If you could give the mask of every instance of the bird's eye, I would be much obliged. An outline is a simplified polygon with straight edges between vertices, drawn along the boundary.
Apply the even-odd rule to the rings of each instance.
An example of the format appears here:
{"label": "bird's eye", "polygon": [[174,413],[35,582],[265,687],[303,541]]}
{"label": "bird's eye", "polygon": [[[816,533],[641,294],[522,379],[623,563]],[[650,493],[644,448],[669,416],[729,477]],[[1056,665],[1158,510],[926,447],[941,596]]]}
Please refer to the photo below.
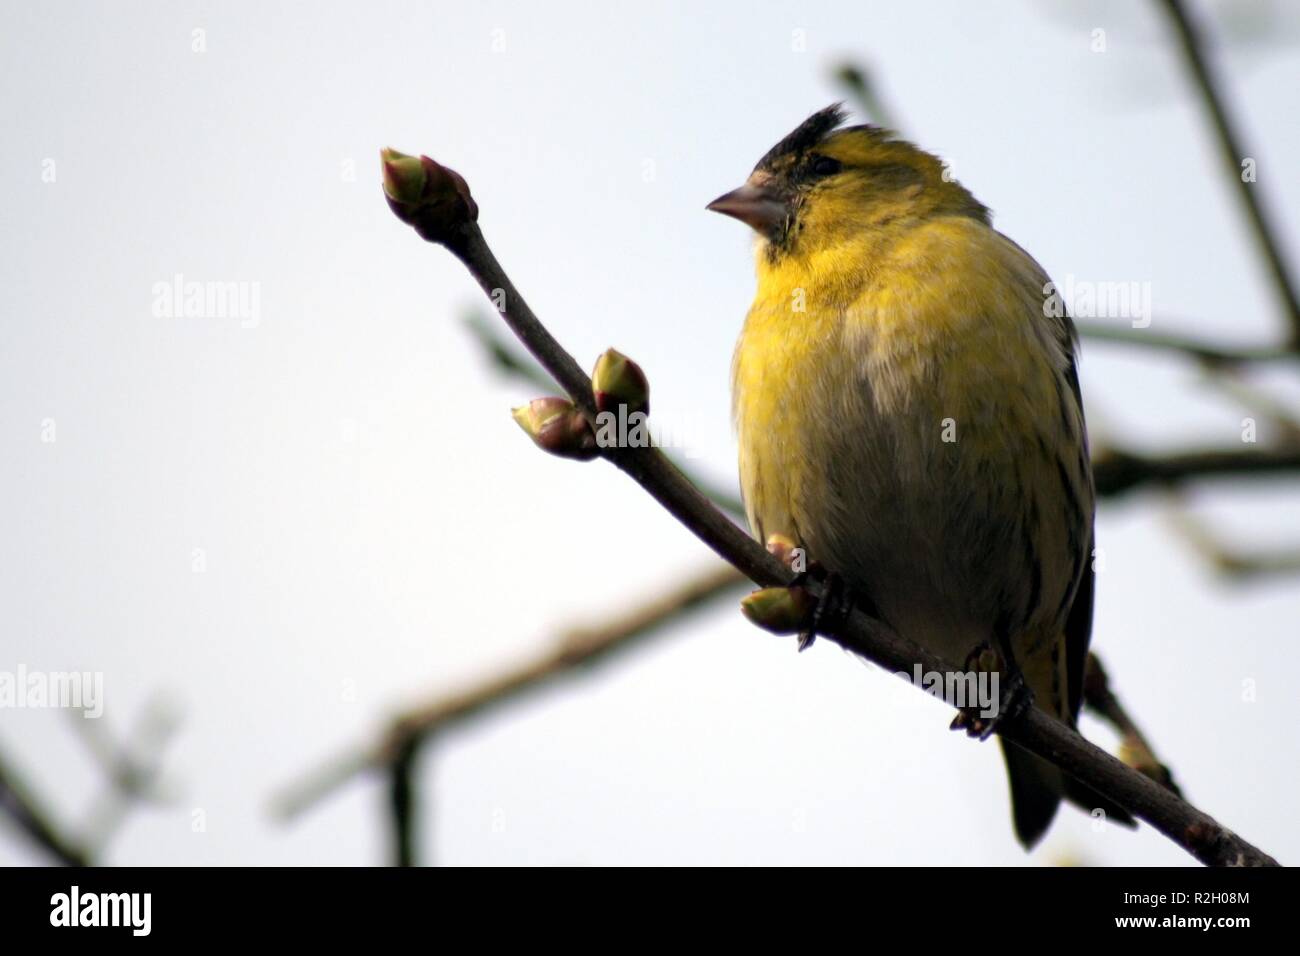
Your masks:
{"label": "bird's eye", "polygon": [[843,165],[837,160],[831,157],[818,155],[814,157],[811,168],[812,173],[817,176],[827,176],[839,172]]}

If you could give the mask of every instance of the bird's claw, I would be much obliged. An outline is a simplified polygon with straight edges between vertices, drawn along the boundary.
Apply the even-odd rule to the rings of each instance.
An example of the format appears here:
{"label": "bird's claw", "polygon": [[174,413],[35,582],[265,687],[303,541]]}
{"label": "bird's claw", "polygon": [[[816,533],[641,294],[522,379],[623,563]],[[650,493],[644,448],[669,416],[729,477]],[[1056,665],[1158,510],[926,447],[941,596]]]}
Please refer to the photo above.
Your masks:
{"label": "bird's claw", "polygon": [[965,730],[968,736],[984,741],[989,738],[1004,721],[1013,720],[1022,715],[1033,704],[1034,696],[1024,678],[1023,673],[1013,660],[1008,662],[995,648],[986,643],[975,648],[967,658],[966,669],[990,672],[1000,672],[1004,677],[1005,682],[1002,687],[996,712],[991,716],[984,716],[978,707],[967,706],[959,709],[950,726],[951,730]]}
{"label": "bird's claw", "polygon": [[848,616],[851,605],[847,595],[842,578],[836,573],[827,571],[817,565],[799,576],[803,580],[813,574],[820,580],[822,587],[808,625],[798,636],[798,651],[803,652],[813,644],[818,634],[837,628]]}

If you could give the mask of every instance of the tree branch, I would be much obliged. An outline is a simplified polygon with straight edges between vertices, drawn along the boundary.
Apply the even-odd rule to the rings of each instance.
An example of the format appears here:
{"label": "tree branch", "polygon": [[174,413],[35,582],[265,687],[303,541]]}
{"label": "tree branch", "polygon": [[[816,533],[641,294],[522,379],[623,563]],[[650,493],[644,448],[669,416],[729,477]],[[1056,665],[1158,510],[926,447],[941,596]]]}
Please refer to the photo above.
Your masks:
{"label": "tree branch", "polygon": [[1125,762],[1181,797],[1181,792],[1169,768],[1156,757],[1154,749],[1129,715],[1111,688],[1108,675],[1095,653],[1089,653],[1084,685],[1084,700],[1089,709],[1112,725],[1121,737],[1121,754],[1126,757]]}
{"label": "tree branch", "polygon": [[389,766],[389,793],[394,865],[400,867],[412,867],[416,865],[417,821],[420,809],[419,793],[416,781],[418,746],[415,740],[408,740],[400,747]]}
{"label": "tree branch", "polygon": [[[552,684],[555,677],[587,672],[588,667],[637,640],[662,632],[679,617],[737,589],[746,579],[730,566],[722,562],[669,595],[652,599],[615,621],[595,627],[576,626],[555,642],[553,649],[533,662],[506,667],[500,676],[473,685],[461,691],[441,694],[395,721],[381,739],[365,751],[345,753],[305,779],[319,784],[286,790],[277,802],[284,821],[302,813],[360,772],[388,768],[396,860],[411,859],[409,848],[411,840],[409,768],[399,766],[408,756],[459,721],[488,713]],[[1114,693],[1099,659],[1090,653],[1084,705],[1113,726],[1121,736],[1125,762],[1179,793],[1170,770],[1155,757],[1153,748],[1137,728]],[[341,768],[345,774],[332,773],[330,768]]]}
{"label": "tree branch", "polygon": [[1300,471],[1300,447],[1279,447],[1275,448],[1212,449],[1192,450],[1159,456],[1144,456],[1137,453],[1112,449],[1100,449],[1094,454],[1093,464],[1097,495],[1101,497],[1114,497],[1146,484],[1176,486],[1193,479],[1233,476],[1262,478]]}
{"label": "tree branch", "polygon": [[1238,194],[1247,213],[1258,246],[1265,258],[1290,326],[1290,337],[1293,347],[1300,348],[1300,301],[1295,280],[1281,250],[1277,234],[1256,194],[1259,185],[1244,179],[1241,164],[1247,157],[1238,132],[1225,106],[1221,83],[1205,52],[1199,27],[1188,14],[1181,0],[1163,0],[1184,58],[1215,131],[1225,171],[1238,186]]}
{"label": "tree branch", "polygon": [[1204,559],[1222,576],[1239,581],[1269,575],[1294,574],[1300,571],[1300,549],[1248,552],[1228,545],[1203,521],[1184,509],[1171,510],[1169,516],[1174,530]]}
{"label": "tree branch", "polygon": [[80,710],[72,712],[72,725],[100,765],[107,779],[108,789],[83,826],[83,842],[91,856],[99,857],[132,808],[137,804],[165,802],[171,798],[160,784],[166,746],[180,727],[180,717],[164,697],[154,697],[137,718],[137,724],[121,743],[114,740],[109,732],[105,718],[84,719]]}
{"label": "tree branch", "polygon": [[72,866],[88,866],[90,862],[87,851],[75,841],[63,835],[57,825],[44,813],[14,772],[0,757],[0,806],[29,838],[61,864]]}
{"label": "tree branch", "polygon": [[173,711],[156,697],[144,712],[136,732],[128,742],[119,745],[112,740],[100,718],[86,719],[84,708],[69,709],[74,727],[107,777],[108,793],[80,828],[82,835],[76,839],[63,832],[43,810],[14,771],[0,757],[0,809],[12,817],[23,831],[62,864],[87,867],[100,858],[109,839],[136,802],[161,802],[166,798],[158,784],[163,748],[179,723]]}
{"label": "tree branch", "polygon": [[[418,173],[389,164],[398,154],[385,154],[386,190],[392,210],[425,240],[443,245],[461,261],[491,300],[499,304],[503,320],[583,412],[593,422],[596,410],[589,378],[537,318],[496,259],[477,224],[478,209],[462,176],[422,156]],[[1021,715],[1000,720],[996,732],[1047,760],[1152,825],[1204,863],[1215,865],[1276,865],[1276,861],[1171,792],[1082,738],[1076,731],[1037,708],[1027,708]],[[796,578],[788,568],[724,516],[653,446],[600,447],[597,453],[622,470],[710,548],[760,586],[791,586]],[[910,674],[917,663],[924,670],[950,674],[958,669],[854,607],[825,637],[895,673]],[[815,581],[805,583],[815,599],[821,597],[822,585]]]}
{"label": "tree branch", "polygon": [[1183,353],[1210,368],[1230,368],[1248,364],[1281,361],[1300,361],[1300,351],[1282,346],[1233,347],[1209,343],[1192,337],[1154,331],[1149,328],[1138,328],[1093,320],[1079,319],[1074,322],[1081,336],[1088,340]]}
{"label": "tree branch", "polygon": [[901,133],[901,127],[895,123],[892,112],[885,104],[877,89],[872,71],[863,65],[846,60],[834,69],[832,78],[844,88],[862,114],[875,124]]}
{"label": "tree branch", "polygon": [[[477,312],[472,312],[465,317],[465,326],[498,370],[545,390],[553,390],[559,387],[543,369],[530,357],[520,355],[515,347],[503,337]],[[719,508],[739,518],[745,517],[745,506],[735,491],[727,491],[688,471],[679,462],[673,462]]]}
{"label": "tree branch", "polygon": [[465,314],[464,325],[492,363],[498,370],[546,391],[550,391],[559,387],[550,377],[531,357],[521,356],[509,341],[499,334],[495,326],[487,321],[477,309]]}
{"label": "tree branch", "polygon": [[686,582],[598,626],[577,626],[561,634],[549,647],[531,659],[515,660],[486,678],[455,691],[441,693],[396,719],[376,744],[339,755],[284,791],[273,802],[274,813],[285,821],[298,815],[360,773],[390,766],[405,749],[422,744],[460,722],[490,713],[545,688],[563,678],[575,676],[635,646],[683,616],[703,608],[722,597],[736,592],[746,579],[729,565],[721,564],[687,578]]}
{"label": "tree branch", "polygon": [[1203,378],[1209,387],[1217,390],[1251,416],[1266,421],[1276,432],[1275,443],[1284,447],[1300,447],[1300,421],[1293,410],[1273,395],[1249,380],[1240,369],[1210,370]]}

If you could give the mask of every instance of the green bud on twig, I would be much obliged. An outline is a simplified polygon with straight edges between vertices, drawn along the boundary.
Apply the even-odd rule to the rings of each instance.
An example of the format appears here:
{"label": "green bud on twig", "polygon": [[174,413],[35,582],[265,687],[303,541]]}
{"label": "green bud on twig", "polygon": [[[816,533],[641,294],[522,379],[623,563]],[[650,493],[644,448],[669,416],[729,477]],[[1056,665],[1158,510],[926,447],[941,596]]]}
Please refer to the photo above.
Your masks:
{"label": "green bud on twig", "polygon": [[414,228],[425,240],[446,243],[452,238],[457,227],[477,220],[478,208],[463,177],[426,156],[414,157],[389,148],[381,151],[384,191],[390,207],[397,217]]}
{"label": "green bud on twig", "polygon": [[741,612],[755,625],[776,634],[792,634],[801,632],[812,615],[816,602],[806,588],[797,587],[773,587],[757,590],[741,600]]}
{"label": "green bud on twig", "polygon": [[595,434],[582,411],[567,399],[556,397],[543,397],[512,410],[512,417],[539,448],[557,456],[580,460],[591,460],[598,452]]}
{"label": "green bud on twig", "polygon": [[406,155],[391,149],[385,149],[380,152],[383,169],[383,186],[386,194],[391,201],[404,205],[415,205],[421,200],[427,179],[423,164],[419,158]]}
{"label": "green bud on twig", "polygon": [[611,348],[598,357],[592,376],[593,395],[598,412],[617,411],[620,405],[626,406],[628,415],[634,412],[648,413],[649,386],[647,377],[637,363]]}

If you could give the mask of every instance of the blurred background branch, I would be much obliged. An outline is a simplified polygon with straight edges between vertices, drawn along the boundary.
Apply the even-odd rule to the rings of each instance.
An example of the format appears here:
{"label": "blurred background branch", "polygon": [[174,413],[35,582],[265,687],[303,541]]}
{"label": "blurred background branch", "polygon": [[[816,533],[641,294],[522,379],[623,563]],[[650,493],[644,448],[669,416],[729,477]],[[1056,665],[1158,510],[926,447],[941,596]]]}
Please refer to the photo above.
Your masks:
{"label": "blurred background branch", "polygon": [[1210,343],[1187,336],[1157,332],[1150,328],[1139,328],[1087,319],[1076,319],[1075,325],[1084,339],[1126,346],[1170,351],[1183,354],[1212,369],[1231,368],[1250,364],[1300,360],[1300,352],[1290,346],[1234,347]]}
{"label": "blurred background branch", "polygon": [[1194,515],[1186,508],[1176,507],[1169,512],[1170,525],[1181,539],[1216,572],[1224,578],[1236,582],[1268,576],[1294,575],[1300,573],[1300,547],[1267,550],[1257,549],[1247,551],[1229,544],[1202,519]]}
{"label": "blurred background branch", "polygon": [[62,828],[52,817],[42,801],[38,800],[12,767],[0,755],[0,808],[29,840],[58,863],[71,866],[81,866],[90,864],[90,856],[80,843],[64,832]]}
{"label": "blurred background branch", "polygon": [[108,844],[135,805],[167,803],[171,798],[159,784],[164,748],[179,727],[179,715],[169,703],[157,696],[144,707],[136,726],[123,743],[113,739],[103,722],[105,717],[85,718],[81,707],[68,710],[76,732],[87,745],[94,760],[107,779],[107,792],[91,811],[78,836],[55,820],[53,815],[9,763],[0,755],[0,809],[41,849],[57,863],[74,866],[98,864]]}
{"label": "blurred background branch", "polygon": [[1282,251],[1276,228],[1270,214],[1256,194],[1259,186],[1253,177],[1247,177],[1243,164],[1257,155],[1244,148],[1237,126],[1236,118],[1228,109],[1221,79],[1206,50],[1200,26],[1181,0],[1161,0],[1173,28],[1176,39],[1219,146],[1225,174],[1237,185],[1237,194],[1247,215],[1258,249],[1265,262],[1283,309],[1291,348],[1300,348],[1300,304],[1295,279]]}
{"label": "blurred background branch", "polygon": [[895,120],[892,113],[882,99],[874,81],[874,75],[864,63],[845,61],[833,70],[832,78],[843,90],[850,103],[872,124],[899,132],[901,128]]}
{"label": "blurred background branch", "polygon": [[[556,683],[559,679],[591,674],[595,665],[602,664],[723,597],[739,595],[748,581],[729,565],[720,562],[693,574],[688,574],[669,591],[642,600],[600,624],[572,626],[530,658],[510,662],[484,680],[469,683],[459,690],[440,692],[398,716],[374,744],[346,751],[282,790],[272,803],[275,815],[284,820],[294,818],[345,783],[365,771],[392,768],[431,737],[469,719],[480,717]],[[409,841],[410,827],[395,824],[394,831]],[[411,800],[403,796],[402,808],[409,808]],[[409,781],[400,785],[409,789]]]}
{"label": "blurred background branch", "polygon": [[1084,701],[1089,710],[1110,724],[1120,735],[1120,758],[1128,764],[1180,796],[1181,792],[1169,768],[1157,758],[1154,749],[1123,706],[1111,687],[1109,677],[1102,663],[1095,653],[1089,653],[1084,685]]}
{"label": "blurred background branch", "polygon": [[1195,481],[1229,477],[1240,478],[1263,478],[1300,472],[1300,447],[1257,448],[1247,447],[1240,449],[1196,449],[1157,455],[1147,455],[1111,448],[1098,449],[1094,454],[1094,473],[1098,497],[1115,497],[1145,485],[1175,486]]}
{"label": "blurred background branch", "polygon": [[130,731],[119,742],[110,733],[104,716],[94,719],[83,719],[79,712],[71,712],[72,725],[87,746],[106,778],[107,786],[98,803],[92,808],[85,829],[84,844],[93,856],[99,857],[134,807],[147,804],[166,805],[174,802],[174,796],[162,784],[163,759],[166,748],[180,727],[180,715],[168,698],[156,696],[147,702]]}

